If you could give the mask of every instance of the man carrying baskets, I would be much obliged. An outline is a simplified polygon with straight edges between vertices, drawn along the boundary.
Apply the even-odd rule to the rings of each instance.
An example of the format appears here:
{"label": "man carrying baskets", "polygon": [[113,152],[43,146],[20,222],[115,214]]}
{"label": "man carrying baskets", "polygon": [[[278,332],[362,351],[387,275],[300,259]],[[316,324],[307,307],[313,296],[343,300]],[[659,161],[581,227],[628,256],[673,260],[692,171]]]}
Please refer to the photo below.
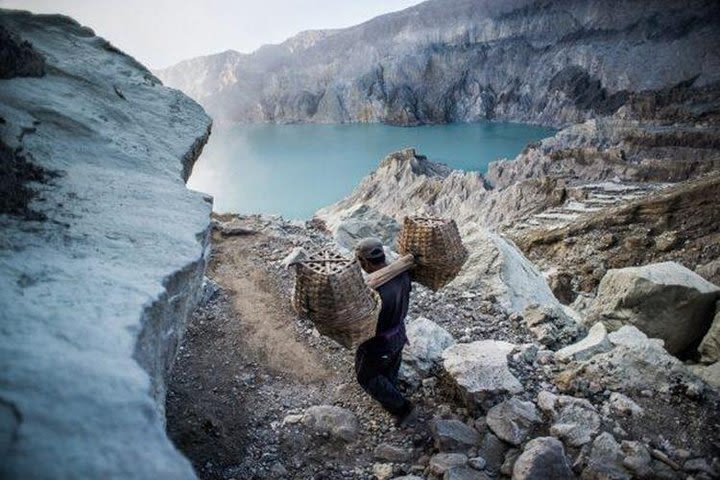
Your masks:
{"label": "man carrying baskets", "polygon": [[[397,387],[399,369],[401,364],[403,348],[407,341],[404,321],[408,311],[411,278],[408,272],[404,272],[376,288],[382,300],[375,336],[360,344],[356,353],[355,366],[357,380],[364,390],[382,405],[384,409],[395,416],[400,427],[409,426],[416,421],[416,412],[413,404],[404,397]],[[375,238],[365,238],[356,246],[356,256],[361,266],[368,274],[387,266],[382,242]]]}

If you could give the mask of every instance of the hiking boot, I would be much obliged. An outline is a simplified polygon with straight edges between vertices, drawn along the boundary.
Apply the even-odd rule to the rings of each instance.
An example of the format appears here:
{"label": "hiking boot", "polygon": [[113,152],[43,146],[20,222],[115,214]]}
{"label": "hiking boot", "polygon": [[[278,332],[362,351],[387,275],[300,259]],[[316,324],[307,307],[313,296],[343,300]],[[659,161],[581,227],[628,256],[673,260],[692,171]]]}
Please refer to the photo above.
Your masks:
{"label": "hiking boot", "polygon": [[407,411],[398,416],[396,424],[398,428],[404,429],[405,428],[412,428],[416,426],[418,422],[418,408],[411,404],[408,405]]}

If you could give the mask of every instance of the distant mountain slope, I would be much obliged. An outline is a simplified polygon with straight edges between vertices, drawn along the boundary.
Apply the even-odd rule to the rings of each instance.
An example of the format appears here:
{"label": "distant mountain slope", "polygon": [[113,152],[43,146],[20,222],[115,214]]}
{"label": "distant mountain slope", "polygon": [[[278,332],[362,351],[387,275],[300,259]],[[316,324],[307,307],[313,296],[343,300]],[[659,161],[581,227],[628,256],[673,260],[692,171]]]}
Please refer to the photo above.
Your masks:
{"label": "distant mountain slope", "polygon": [[412,8],[381,16],[356,26],[334,31],[306,32],[278,45],[265,46],[250,55],[232,51],[187,61],[156,73],[167,84],[182,90],[200,102],[217,121],[338,122],[385,122],[404,125],[497,118],[561,125],[612,112],[623,104],[629,92],[665,88],[685,81],[697,87],[720,81],[720,3],[714,1],[622,0],[508,0],[430,0]]}

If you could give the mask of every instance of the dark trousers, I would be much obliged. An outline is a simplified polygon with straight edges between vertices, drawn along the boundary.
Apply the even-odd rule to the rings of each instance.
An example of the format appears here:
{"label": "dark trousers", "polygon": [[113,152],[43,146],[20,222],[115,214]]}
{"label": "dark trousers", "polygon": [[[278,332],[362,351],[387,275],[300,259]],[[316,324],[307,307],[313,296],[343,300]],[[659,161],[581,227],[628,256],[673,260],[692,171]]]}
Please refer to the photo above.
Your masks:
{"label": "dark trousers", "polygon": [[367,393],[380,403],[382,407],[390,413],[397,416],[405,414],[409,408],[409,403],[397,388],[399,370],[402,358],[402,347],[393,351],[376,351],[367,344],[361,344],[356,352],[355,367],[357,380],[363,389]]}

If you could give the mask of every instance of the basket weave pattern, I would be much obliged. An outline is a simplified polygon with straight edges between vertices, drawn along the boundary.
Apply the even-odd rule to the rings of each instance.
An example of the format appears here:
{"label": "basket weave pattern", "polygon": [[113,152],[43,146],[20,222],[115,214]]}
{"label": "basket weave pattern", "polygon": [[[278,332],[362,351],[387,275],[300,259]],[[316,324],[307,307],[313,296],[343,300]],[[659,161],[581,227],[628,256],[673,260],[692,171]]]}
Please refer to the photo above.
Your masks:
{"label": "basket weave pattern", "polygon": [[355,260],[349,260],[330,250],[321,250],[312,254],[305,260],[296,265],[297,276],[292,302],[295,309],[299,315],[309,318],[321,334],[328,336],[347,348],[351,348],[374,336],[381,304],[379,295],[366,285],[362,275],[359,263]]}
{"label": "basket weave pattern", "polygon": [[443,219],[422,217],[405,217],[402,230],[399,235],[397,243],[398,251],[401,255],[411,254],[415,256],[416,267],[412,271],[413,280],[422,284],[435,291],[445,286],[456,277],[468,257],[468,253],[461,240],[455,221]]}

